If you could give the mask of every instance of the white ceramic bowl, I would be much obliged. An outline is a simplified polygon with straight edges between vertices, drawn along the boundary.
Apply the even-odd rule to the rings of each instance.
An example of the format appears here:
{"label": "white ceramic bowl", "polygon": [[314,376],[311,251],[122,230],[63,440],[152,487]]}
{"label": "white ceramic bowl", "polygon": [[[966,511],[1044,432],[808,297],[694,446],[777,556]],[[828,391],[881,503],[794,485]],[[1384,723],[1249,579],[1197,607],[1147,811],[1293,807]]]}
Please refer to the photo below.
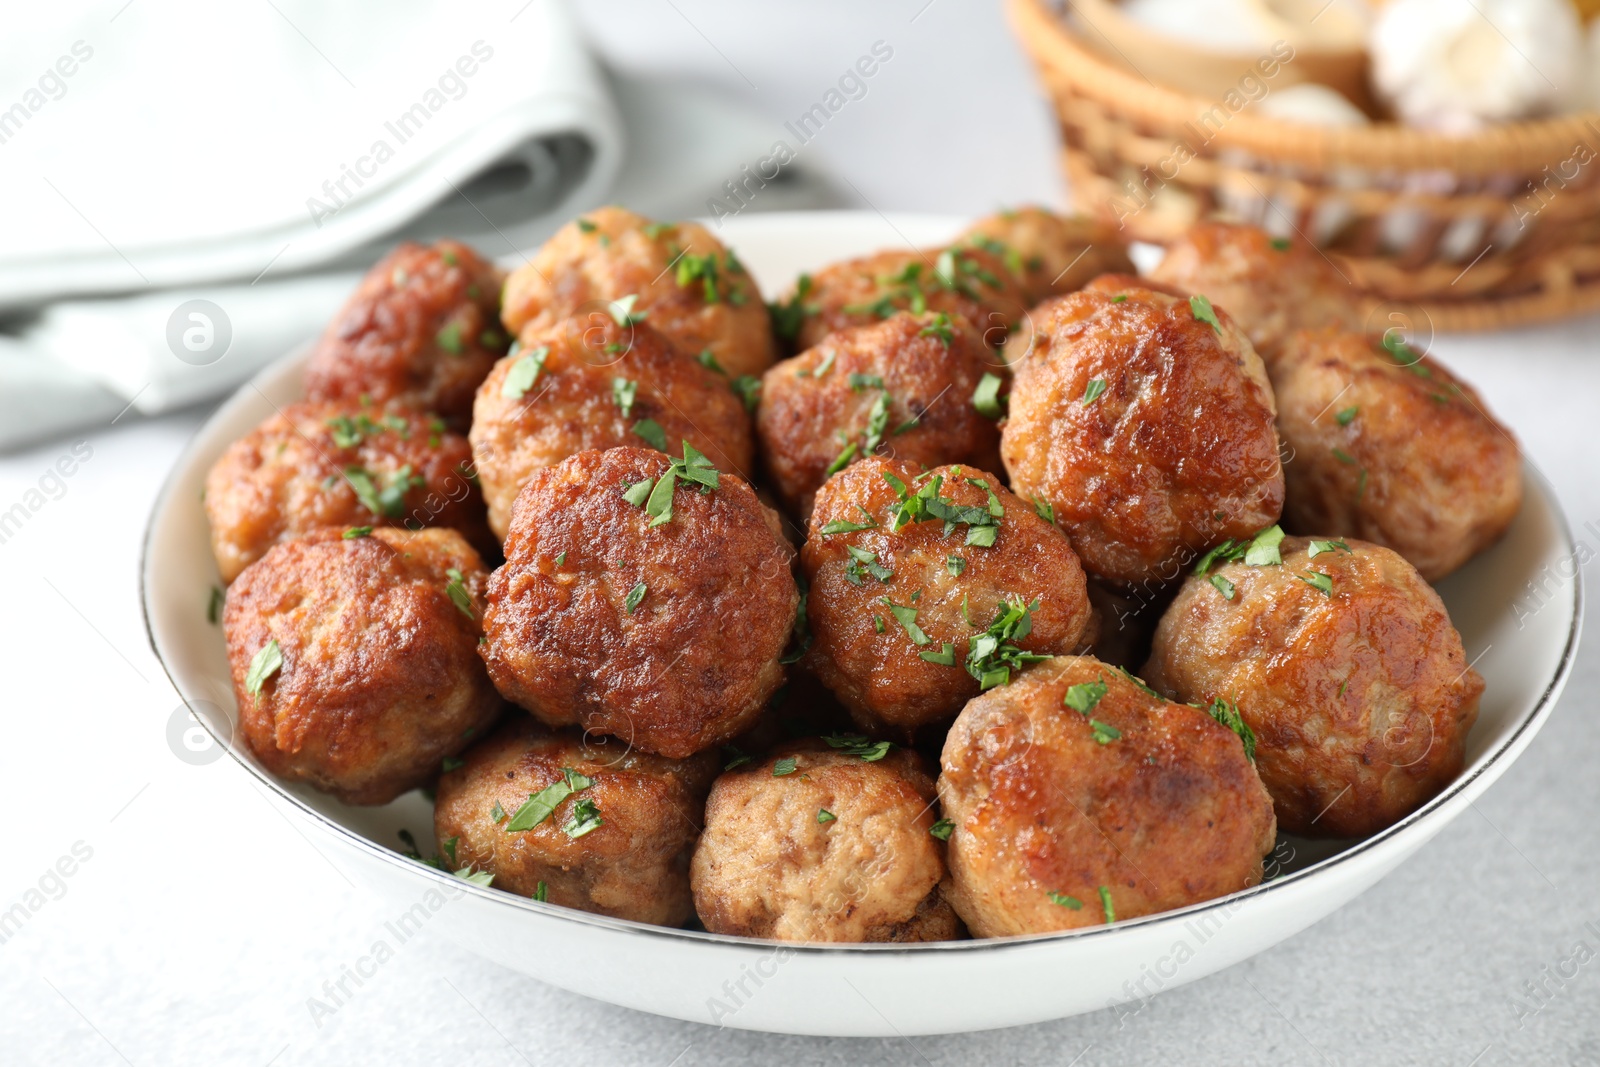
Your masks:
{"label": "white ceramic bowl", "polygon": [[[1463,812],[1521,753],[1547,717],[1570,667],[1578,636],[1581,594],[1572,538],[1548,485],[1530,468],[1523,512],[1503,541],[1438,587],[1487,686],[1461,777],[1424,808],[1369,840],[1335,843],[1282,839],[1272,865],[1277,876],[1259,887],[1187,909],[1066,934],[919,945],[794,945],[676,930],[605,918],[463,883],[400,855],[397,831],[408,827],[431,852],[431,807],[417,792],[382,808],[354,808],[267,774],[242,745],[232,744],[234,711],[221,631],[205,618],[215,575],[200,495],[206,471],[227,445],[298,394],[302,352],[271,366],[221,407],[186,449],[156,503],[147,534],[142,571],[144,608],[152,646],[185,702],[293,821],[306,827],[334,863],[434,929],[508,968],[591,997],[680,1019],[750,1029],[820,1035],[896,1036],[997,1028],[1095,1010],[1203,977],[1279,942],[1327,915],[1381,878]],[[721,233],[772,294],[799,273],[851,254],[948,239],[960,220],[851,213],[758,215],[726,221]]]}

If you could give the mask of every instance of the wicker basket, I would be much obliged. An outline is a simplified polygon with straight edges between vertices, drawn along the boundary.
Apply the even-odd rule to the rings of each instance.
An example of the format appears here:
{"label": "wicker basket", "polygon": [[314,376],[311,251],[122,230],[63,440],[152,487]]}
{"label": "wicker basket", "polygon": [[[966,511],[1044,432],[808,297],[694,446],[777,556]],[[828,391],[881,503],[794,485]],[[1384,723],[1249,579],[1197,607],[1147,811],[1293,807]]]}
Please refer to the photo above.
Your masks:
{"label": "wicker basket", "polygon": [[1133,239],[1166,243],[1202,218],[1220,213],[1314,240],[1362,292],[1369,319],[1408,320],[1442,331],[1495,329],[1600,308],[1600,115],[1555,118],[1492,128],[1466,138],[1427,134],[1393,124],[1332,128],[1286,122],[1155,85],[1072,33],[1059,9],[1045,0],[1008,0],[1013,27],[1034,60],[1059,116],[1067,177],[1078,209],[1121,224]]}

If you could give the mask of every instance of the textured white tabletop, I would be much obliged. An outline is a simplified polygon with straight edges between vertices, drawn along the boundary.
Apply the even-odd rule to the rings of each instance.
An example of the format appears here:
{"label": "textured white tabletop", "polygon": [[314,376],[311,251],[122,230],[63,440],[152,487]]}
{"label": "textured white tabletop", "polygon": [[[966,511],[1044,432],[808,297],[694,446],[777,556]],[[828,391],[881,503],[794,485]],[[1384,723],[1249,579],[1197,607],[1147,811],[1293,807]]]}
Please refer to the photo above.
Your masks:
{"label": "textured white tabletop", "polygon": [[[0,913],[24,901],[30,917],[0,945],[0,1062],[48,1064],[676,1064],[1320,1064],[1600,1064],[1600,655],[1589,640],[1554,717],[1522,758],[1473,809],[1371,892],[1290,941],[1209,979],[1160,994],[1141,1008],[998,1032],[932,1038],[856,1041],[778,1037],[673,1022],[582,999],[492,966],[424,931],[404,945],[340,1010],[317,1025],[306,1004],[370,947],[392,915],[324,858],[227,760],[194,767],[175,757],[166,730],[177,701],[148,648],[139,615],[135,569],[143,523],[166,470],[207,411],[147,421],[126,420],[0,459],[0,511],[23,498],[78,439],[91,451],[22,529],[0,543],[0,720],[6,725],[0,767],[9,830],[0,857]],[[979,213],[1018,199],[1058,199],[1052,126],[994,4],[944,0],[765,4],[640,0],[585,3],[582,17],[612,61],[634,71],[695,78],[745,98],[771,116],[775,139],[878,40],[893,47],[893,57],[805,150],[834,170],[848,201],[889,209]],[[1508,335],[1439,339],[1434,351],[1476,384],[1557,489],[1580,540],[1586,579],[1600,578],[1600,451],[1594,434],[1600,399],[1600,318]]]}

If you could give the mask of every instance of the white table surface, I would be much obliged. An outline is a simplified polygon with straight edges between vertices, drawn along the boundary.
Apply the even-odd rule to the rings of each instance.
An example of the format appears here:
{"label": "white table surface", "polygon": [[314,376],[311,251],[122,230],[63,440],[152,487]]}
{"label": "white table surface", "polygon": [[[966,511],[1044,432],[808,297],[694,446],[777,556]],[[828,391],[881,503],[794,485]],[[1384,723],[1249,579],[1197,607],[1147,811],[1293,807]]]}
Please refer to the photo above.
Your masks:
{"label": "white table surface", "polygon": [[[142,423],[129,417],[81,436],[93,453],[21,530],[0,544],[0,720],[6,725],[0,764],[9,830],[0,857],[0,914],[19,902],[41,903],[0,947],[0,1062],[52,1064],[609,1064],[864,1063],[1568,1064],[1600,1066],[1600,710],[1600,656],[1588,641],[1557,712],[1517,765],[1465,816],[1374,890],[1289,942],[1207,980],[1160,994],[1134,1014],[1108,1012],[1002,1032],[933,1038],[857,1041],[778,1037],[673,1022],[582,999],[485,963],[423,930],[320,1027],[306,1002],[366,951],[390,916],[275,812],[228,760],[195,767],[175,757],[165,731],[178,701],[149,650],[138,613],[136,567],[142,526],[166,469],[208,412],[193,411]],[[582,15],[612,61],[637,71],[696,78],[747,98],[772,116],[775,137],[877,39],[896,50],[868,87],[806,148],[842,177],[846,198],[883,209],[979,213],[1018,199],[1058,199],[1051,123],[993,5],[952,0],[764,5],[636,0],[587,4]],[[1439,339],[1434,351],[1478,386],[1557,490],[1584,546],[1585,578],[1600,577],[1600,449],[1594,441],[1600,395],[1599,318],[1508,335]],[[0,512],[21,499],[74,443],[61,440],[0,458]],[[88,856],[57,881],[46,874],[74,851]]]}

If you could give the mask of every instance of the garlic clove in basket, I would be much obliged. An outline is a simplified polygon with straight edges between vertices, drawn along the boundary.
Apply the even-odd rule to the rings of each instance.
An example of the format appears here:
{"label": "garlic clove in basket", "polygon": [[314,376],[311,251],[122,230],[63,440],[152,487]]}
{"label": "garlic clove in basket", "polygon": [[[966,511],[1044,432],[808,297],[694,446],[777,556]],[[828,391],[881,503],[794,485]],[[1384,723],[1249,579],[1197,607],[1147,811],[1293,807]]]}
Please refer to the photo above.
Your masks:
{"label": "garlic clove in basket", "polygon": [[1583,34],[1569,0],[1389,0],[1379,11],[1369,41],[1374,86],[1400,120],[1415,127],[1450,133],[1468,133],[1493,123],[1514,121],[1557,110],[1576,90],[1584,55]]}
{"label": "garlic clove in basket", "polygon": [[1307,124],[1333,127],[1369,125],[1370,121],[1367,115],[1340,93],[1328,86],[1312,83],[1303,83],[1282,88],[1263,98],[1256,106],[1258,115]]}

